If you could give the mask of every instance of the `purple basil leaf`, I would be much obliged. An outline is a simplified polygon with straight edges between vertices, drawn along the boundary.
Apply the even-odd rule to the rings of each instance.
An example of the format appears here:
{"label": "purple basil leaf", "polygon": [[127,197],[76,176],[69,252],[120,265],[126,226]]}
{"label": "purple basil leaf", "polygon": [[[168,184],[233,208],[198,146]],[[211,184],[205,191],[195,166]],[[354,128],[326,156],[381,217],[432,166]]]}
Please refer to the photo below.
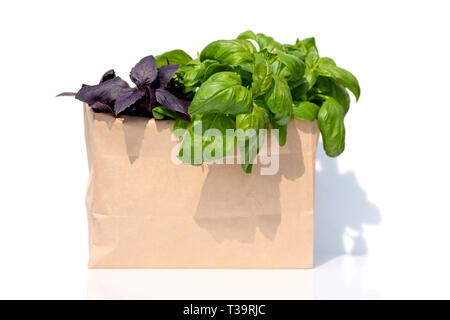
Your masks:
{"label": "purple basil leaf", "polygon": [[116,116],[118,115],[140,99],[145,95],[145,90],[137,88],[124,88],[120,93],[120,94],[115,101],[114,108],[114,112]]}
{"label": "purple basil leaf", "polygon": [[169,92],[163,89],[155,89],[155,94],[157,102],[163,106],[167,107],[167,108],[181,113],[186,114],[190,104],[190,102],[185,100],[182,100],[178,98]]}
{"label": "purple basil leaf", "polygon": [[125,110],[122,114],[123,115],[139,116],[144,117],[151,117],[152,115],[152,114],[148,112],[146,108],[143,107],[144,104],[138,102]]}
{"label": "purple basil leaf", "polygon": [[111,70],[107,71],[102,77],[100,81],[100,83],[104,82],[108,80],[110,80],[116,77],[115,72],[112,68]]}
{"label": "purple basil leaf", "polygon": [[159,68],[159,72],[160,88],[166,89],[170,81],[177,71],[180,66],[179,64],[175,64],[169,65],[169,64],[163,66]]}
{"label": "purple basil leaf", "polygon": [[75,98],[91,105],[92,104],[98,102],[109,105],[120,96],[122,90],[130,87],[127,83],[119,77],[115,77],[115,78],[108,80],[97,85],[89,86],[83,86],[78,92],[75,97]]}
{"label": "purple basil leaf", "polygon": [[127,108],[125,112],[122,114],[133,115],[152,116],[152,108],[157,105],[155,94],[155,90],[148,88],[150,87],[145,87],[145,89],[141,89],[144,93],[144,94],[143,98],[139,100],[129,108]]}
{"label": "purple basil leaf", "polygon": [[105,112],[114,113],[111,107],[106,104],[100,103],[101,102],[96,102],[89,106],[95,111],[98,112]]}
{"label": "purple basil leaf", "polygon": [[73,92],[64,92],[59,94],[55,97],[70,96],[74,96],[77,94]]}
{"label": "purple basil leaf", "polygon": [[147,109],[150,114],[152,114],[152,109],[157,105],[157,101],[155,91],[154,89],[151,89],[148,87],[145,88],[146,92],[146,95],[148,99],[147,104]]}
{"label": "purple basil leaf", "polygon": [[131,70],[130,77],[133,82],[140,88],[146,85],[150,85],[157,79],[158,73],[157,64],[155,58],[152,56],[147,56],[138,62],[135,67]]}

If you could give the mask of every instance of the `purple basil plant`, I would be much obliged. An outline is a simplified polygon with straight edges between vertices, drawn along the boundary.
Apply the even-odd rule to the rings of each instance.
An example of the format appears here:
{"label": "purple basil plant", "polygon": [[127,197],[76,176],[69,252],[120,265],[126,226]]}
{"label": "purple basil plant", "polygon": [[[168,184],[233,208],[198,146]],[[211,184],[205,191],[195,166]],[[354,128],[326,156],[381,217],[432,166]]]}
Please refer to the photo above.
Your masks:
{"label": "purple basil plant", "polygon": [[131,70],[130,77],[136,87],[130,87],[128,83],[119,77],[115,75],[114,69],[107,71],[102,77],[99,84],[95,85],[83,85],[81,89],[76,93],[66,92],[57,96],[73,96],[77,99],[90,105],[93,110],[97,112],[109,112],[116,116],[121,114],[152,117],[152,109],[156,106],[160,105],[176,112],[181,119],[190,120],[188,112],[190,101],[184,100],[177,97],[168,90],[170,82],[180,66],[177,64],[168,64],[158,68],[155,58],[151,55],[144,58]]}

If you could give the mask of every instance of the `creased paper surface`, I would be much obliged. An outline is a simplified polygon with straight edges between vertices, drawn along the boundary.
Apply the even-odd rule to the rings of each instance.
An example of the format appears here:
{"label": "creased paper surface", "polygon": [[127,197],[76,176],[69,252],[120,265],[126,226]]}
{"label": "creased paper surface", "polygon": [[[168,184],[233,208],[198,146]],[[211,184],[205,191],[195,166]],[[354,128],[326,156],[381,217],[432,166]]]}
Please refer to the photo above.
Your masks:
{"label": "creased paper surface", "polygon": [[245,174],[239,164],[230,165],[206,164],[197,167],[185,164],[176,165],[170,160],[171,151],[178,142],[171,139],[173,122],[134,117],[115,118],[108,114],[94,112],[85,105],[85,131],[90,175],[86,200],[89,229],[90,268],[311,268],[313,259],[313,222],[315,157],[318,135],[317,123],[292,119],[288,131],[287,144],[279,149],[280,157],[279,172],[274,175],[260,175],[259,164],[255,165],[251,175]]}

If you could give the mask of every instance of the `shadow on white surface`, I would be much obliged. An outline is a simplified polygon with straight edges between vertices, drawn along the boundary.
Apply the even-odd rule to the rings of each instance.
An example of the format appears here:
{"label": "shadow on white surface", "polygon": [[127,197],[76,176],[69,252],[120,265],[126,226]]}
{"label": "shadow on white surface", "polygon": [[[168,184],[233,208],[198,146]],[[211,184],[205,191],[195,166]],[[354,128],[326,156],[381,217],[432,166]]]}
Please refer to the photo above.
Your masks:
{"label": "shadow on white surface", "polygon": [[337,159],[328,157],[323,150],[322,143],[320,143],[317,152],[317,162],[315,196],[314,248],[315,256],[315,265],[316,267],[338,256],[345,255],[360,256],[367,255],[368,251],[368,247],[364,237],[363,228],[364,225],[375,225],[380,223],[381,219],[380,211],[373,203],[369,202],[365,191],[360,185],[354,172],[350,172],[340,173],[337,166]]}
{"label": "shadow on white surface", "polygon": [[370,278],[366,270],[366,257],[341,256],[315,269],[307,270],[257,270],[167,269],[141,269],[137,270],[129,269],[93,269],[88,271],[88,299],[94,299],[236,299],[348,299],[379,298],[378,290],[371,287]]}
{"label": "shadow on white surface", "polygon": [[380,299],[380,294],[376,277],[368,276],[375,271],[367,266],[367,245],[363,232],[363,225],[377,225],[381,219],[379,209],[368,201],[365,191],[359,184],[353,172],[340,173],[335,159],[326,156],[320,144],[317,153],[318,168],[316,174],[315,225],[315,268],[310,270],[225,270],[203,269],[93,269],[88,271],[88,299],[95,299],[259,299]]}

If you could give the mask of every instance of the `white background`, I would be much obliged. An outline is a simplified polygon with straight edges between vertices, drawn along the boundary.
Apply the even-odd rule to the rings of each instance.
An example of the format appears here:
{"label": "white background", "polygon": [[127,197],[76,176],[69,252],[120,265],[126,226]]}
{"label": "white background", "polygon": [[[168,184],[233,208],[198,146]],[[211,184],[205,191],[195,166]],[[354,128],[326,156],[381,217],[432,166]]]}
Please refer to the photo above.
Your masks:
{"label": "white background", "polygon": [[[0,3],[0,80],[2,120],[0,124],[0,298],[171,298],[450,298],[450,261],[449,148],[450,106],[448,94],[450,82],[449,7],[446,1],[154,1],[43,1],[4,2]],[[114,271],[99,274],[87,271],[87,227],[84,204],[87,170],[81,103],[69,98],[53,98],[58,92],[79,90],[81,83],[95,84],[104,71],[114,68],[124,79],[138,59],[150,54],[159,54],[169,49],[182,48],[193,56],[212,40],[233,38],[248,29],[269,34],[281,42],[294,42],[297,37],[316,36],[320,55],[333,57],[338,65],[348,69],[358,77],[362,90],[361,100],[352,106],[346,120],[347,133],[346,150],[337,160],[327,158],[319,150],[316,192],[316,269],[307,271],[177,271],[133,272],[118,276]]]}

